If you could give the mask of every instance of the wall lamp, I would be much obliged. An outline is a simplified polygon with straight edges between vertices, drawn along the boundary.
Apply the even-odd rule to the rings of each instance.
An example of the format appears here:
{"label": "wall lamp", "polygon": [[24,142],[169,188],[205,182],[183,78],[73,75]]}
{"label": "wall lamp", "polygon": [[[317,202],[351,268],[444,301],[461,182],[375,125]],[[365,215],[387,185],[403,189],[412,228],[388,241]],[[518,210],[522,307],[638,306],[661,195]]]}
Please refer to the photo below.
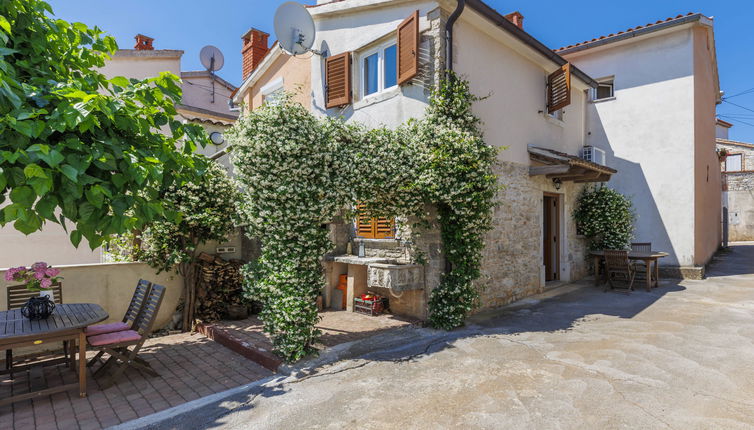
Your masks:
{"label": "wall lamp", "polygon": [[554,187],[556,190],[560,190],[562,183],[561,179],[559,178],[553,178],[552,180]]}

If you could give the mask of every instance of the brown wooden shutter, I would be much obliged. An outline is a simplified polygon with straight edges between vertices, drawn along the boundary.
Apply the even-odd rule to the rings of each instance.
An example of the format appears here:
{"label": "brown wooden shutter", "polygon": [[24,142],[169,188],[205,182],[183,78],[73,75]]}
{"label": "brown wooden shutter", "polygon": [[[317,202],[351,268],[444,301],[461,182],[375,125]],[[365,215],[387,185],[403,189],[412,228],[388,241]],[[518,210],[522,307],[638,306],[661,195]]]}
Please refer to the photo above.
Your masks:
{"label": "brown wooden shutter", "polygon": [[331,108],[351,104],[351,52],[346,52],[341,54],[326,58],[325,63],[326,74],[325,78],[326,86],[325,96],[326,100],[326,108]]}
{"label": "brown wooden shutter", "polygon": [[419,66],[419,11],[417,10],[399,25],[397,31],[397,70],[397,80],[399,86],[415,77],[417,75]]}
{"label": "brown wooden shutter", "polygon": [[383,217],[368,217],[365,210],[365,205],[361,204],[357,204],[356,232],[358,237],[374,239],[379,239],[394,238],[395,220]]}
{"label": "brown wooden shutter", "polygon": [[548,76],[547,101],[548,112],[553,113],[567,106],[571,103],[571,80],[570,63],[569,62]]}

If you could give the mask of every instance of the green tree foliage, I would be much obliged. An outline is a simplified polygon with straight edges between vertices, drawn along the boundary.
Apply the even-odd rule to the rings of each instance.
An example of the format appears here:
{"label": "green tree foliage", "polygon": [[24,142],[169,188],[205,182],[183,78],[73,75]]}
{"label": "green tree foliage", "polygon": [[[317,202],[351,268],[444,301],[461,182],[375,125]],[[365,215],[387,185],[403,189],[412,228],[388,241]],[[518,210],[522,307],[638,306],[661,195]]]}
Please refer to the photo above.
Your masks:
{"label": "green tree foliage", "polygon": [[66,219],[75,225],[69,236],[76,247],[84,236],[94,249],[109,235],[137,228],[147,222],[164,217],[178,218],[178,214],[162,203],[163,193],[168,187],[191,180],[204,171],[204,157],[193,155],[197,143],[205,144],[206,136],[201,127],[183,124],[175,118],[175,103],[180,101],[181,91],[177,77],[168,72],[142,82],[118,77],[108,80],[98,70],[117,48],[115,40],[98,29],[53,18],[50,6],[41,0],[3,0],[0,4],[0,184],[0,226],[11,222],[16,229],[27,234],[40,230],[46,220],[66,225]]}
{"label": "green tree foliage", "polygon": [[182,215],[177,222],[169,220],[157,221],[147,225],[139,238],[141,245],[136,255],[140,261],[145,262],[161,271],[169,271],[175,269],[184,277],[185,294],[184,301],[184,330],[191,328],[195,303],[196,259],[198,245],[211,241],[224,241],[232,231],[237,221],[237,206],[239,202],[239,195],[236,182],[230,178],[224,169],[216,163],[211,163],[203,176],[196,181],[178,186],[171,186],[163,199]]}
{"label": "green tree foliage", "polygon": [[576,204],[573,214],[576,223],[581,233],[588,238],[590,250],[612,249],[626,249],[633,238],[633,233],[635,216],[630,199],[617,191],[605,186],[585,187]]}

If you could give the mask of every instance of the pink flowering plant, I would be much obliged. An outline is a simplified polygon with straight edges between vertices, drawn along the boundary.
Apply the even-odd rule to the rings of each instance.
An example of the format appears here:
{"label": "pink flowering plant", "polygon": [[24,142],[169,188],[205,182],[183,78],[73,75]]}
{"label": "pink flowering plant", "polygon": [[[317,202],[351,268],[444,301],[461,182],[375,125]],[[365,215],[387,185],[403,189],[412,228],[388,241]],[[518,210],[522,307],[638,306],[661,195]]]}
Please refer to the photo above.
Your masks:
{"label": "pink flowering plant", "polygon": [[44,262],[36,262],[29,268],[22,266],[8,269],[5,274],[5,280],[11,282],[19,282],[24,284],[28,290],[36,292],[51,288],[52,285],[60,281],[63,278],[59,276],[60,270],[52,267]]}

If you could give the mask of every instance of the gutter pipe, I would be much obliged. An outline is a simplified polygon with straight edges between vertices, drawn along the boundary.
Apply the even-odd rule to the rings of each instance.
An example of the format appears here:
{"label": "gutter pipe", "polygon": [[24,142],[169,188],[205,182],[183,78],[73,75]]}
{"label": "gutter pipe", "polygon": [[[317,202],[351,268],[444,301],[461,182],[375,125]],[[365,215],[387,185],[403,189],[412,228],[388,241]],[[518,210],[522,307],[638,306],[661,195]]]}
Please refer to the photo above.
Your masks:
{"label": "gutter pipe", "polygon": [[453,12],[449,17],[446,23],[445,28],[446,50],[446,72],[453,72],[453,27],[458,18],[459,18],[465,7],[466,0],[458,0],[456,9]]}

